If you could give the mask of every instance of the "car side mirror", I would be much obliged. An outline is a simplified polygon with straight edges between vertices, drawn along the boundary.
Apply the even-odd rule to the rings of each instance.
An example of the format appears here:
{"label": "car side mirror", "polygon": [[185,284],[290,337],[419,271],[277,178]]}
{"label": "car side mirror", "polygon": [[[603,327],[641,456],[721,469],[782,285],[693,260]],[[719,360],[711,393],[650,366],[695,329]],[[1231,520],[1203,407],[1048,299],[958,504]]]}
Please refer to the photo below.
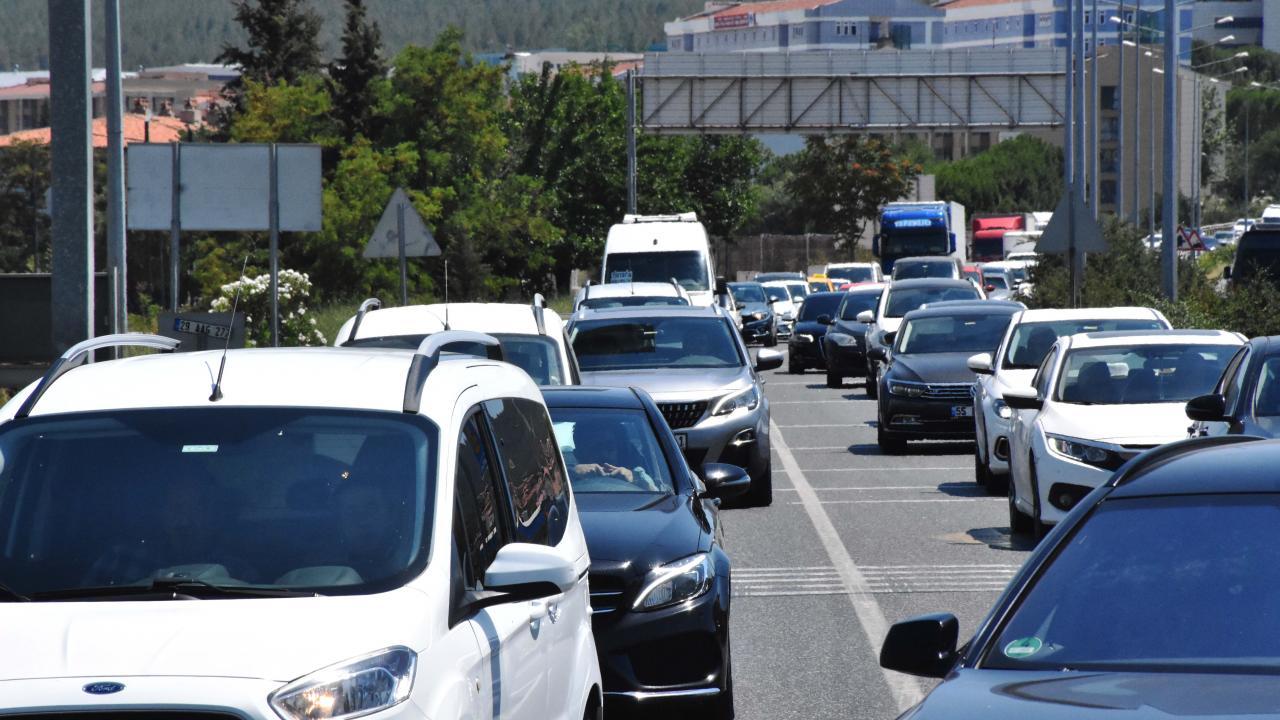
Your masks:
{"label": "car side mirror", "polygon": [[816,322],[823,325],[831,325],[833,321],[831,316],[828,314],[821,314],[816,318]]}
{"label": "car side mirror", "polygon": [[957,646],[959,622],[952,614],[933,614],[895,623],[889,630],[880,652],[880,665],[886,669],[929,678],[944,678],[958,658]]}
{"label": "car side mirror", "polygon": [[880,346],[873,346],[867,349],[867,355],[869,358],[878,362],[887,362],[888,356],[887,348]]}
{"label": "car side mirror", "polygon": [[1192,420],[1197,421],[1212,422],[1225,421],[1225,399],[1223,395],[1214,393],[1196,397],[1187,402],[1185,408],[1186,415]]}
{"label": "car side mirror", "polygon": [[700,476],[706,488],[704,496],[709,498],[725,500],[736,498],[744,494],[750,489],[751,481],[750,475],[745,469],[734,465],[718,463],[709,463],[704,465]]}
{"label": "car side mirror", "polygon": [[724,295],[728,293],[728,287],[726,279],[723,277],[717,277],[715,281],[715,287],[714,291],[716,295]]}
{"label": "car side mirror", "polygon": [[1019,410],[1040,410],[1043,406],[1043,401],[1034,389],[1029,388],[1021,390],[1013,390],[1007,391],[1003,394],[1003,398],[1006,404],[1011,408]]}
{"label": "car side mirror", "polygon": [[875,319],[874,311],[869,310],[865,310],[858,313],[856,317],[857,321],[864,324],[869,324],[874,323]]}
{"label": "car side mirror", "polygon": [[484,589],[500,592],[507,596],[506,601],[514,599],[534,599],[556,595],[569,591],[577,584],[578,576],[573,563],[554,548],[530,543],[510,543],[500,549],[486,571],[484,578]]}
{"label": "car side mirror", "polygon": [[784,354],[779,351],[768,349],[760,349],[757,353],[755,358],[754,369],[759,372],[776,369],[782,366],[784,358]]}
{"label": "car side mirror", "polygon": [[967,361],[967,365],[970,370],[978,374],[993,374],[992,357],[990,353],[982,353],[971,356]]}

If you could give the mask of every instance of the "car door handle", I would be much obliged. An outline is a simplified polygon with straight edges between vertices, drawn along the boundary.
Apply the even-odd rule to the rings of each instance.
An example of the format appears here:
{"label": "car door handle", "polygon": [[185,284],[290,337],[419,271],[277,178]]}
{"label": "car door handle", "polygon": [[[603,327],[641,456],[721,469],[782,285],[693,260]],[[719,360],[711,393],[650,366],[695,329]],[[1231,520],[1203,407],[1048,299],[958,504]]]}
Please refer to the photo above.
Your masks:
{"label": "car door handle", "polygon": [[531,625],[535,625],[545,617],[550,619],[553,624],[557,622],[560,614],[558,605],[554,602],[546,600],[535,600],[530,602],[530,614],[529,621]]}

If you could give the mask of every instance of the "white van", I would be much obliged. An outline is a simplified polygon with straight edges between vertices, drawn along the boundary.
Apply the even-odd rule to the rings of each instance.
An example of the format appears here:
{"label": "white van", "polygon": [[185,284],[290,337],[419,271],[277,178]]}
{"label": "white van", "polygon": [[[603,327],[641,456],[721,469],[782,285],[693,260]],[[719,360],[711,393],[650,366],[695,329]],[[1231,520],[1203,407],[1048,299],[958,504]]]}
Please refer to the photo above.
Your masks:
{"label": "white van", "polygon": [[713,302],[715,274],[706,230],[693,212],[674,215],[656,215],[652,216],[626,215],[621,223],[612,226],[607,236],[601,279],[603,283],[652,282],[665,283],[674,279],[688,292],[690,304],[697,306],[710,306]]}

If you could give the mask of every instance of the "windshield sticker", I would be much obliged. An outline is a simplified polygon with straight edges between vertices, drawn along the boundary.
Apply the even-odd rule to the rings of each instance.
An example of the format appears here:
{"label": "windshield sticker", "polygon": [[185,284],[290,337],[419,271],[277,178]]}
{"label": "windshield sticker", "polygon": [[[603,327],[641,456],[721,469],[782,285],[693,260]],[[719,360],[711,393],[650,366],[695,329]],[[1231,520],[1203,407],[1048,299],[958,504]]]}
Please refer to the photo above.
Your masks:
{"label": "windshield sticker", "polygon": [[633,271],[615,271],[610,274],[610,283],[627,283],[632,282],[633,275]]}
{"label": "windshield sticker", "polygon": [[182,448],[182,453],[217,453],[219,446],[217,445],[184,445]]}
{"label": "windshield sticker", "polygon": [[1042,640],[1033,636],[1012,641],[1004,649],[1004,654],[1011,659],[1022,659],[1027,658],[1035,654],[1041,650],[1043,646]]}

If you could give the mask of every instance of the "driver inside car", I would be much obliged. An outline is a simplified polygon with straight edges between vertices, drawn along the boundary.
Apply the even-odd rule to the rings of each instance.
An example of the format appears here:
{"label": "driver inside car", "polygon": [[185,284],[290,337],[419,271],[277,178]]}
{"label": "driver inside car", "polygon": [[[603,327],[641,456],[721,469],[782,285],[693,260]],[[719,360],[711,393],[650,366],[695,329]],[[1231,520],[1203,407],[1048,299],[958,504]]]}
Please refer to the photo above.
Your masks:
{"label": "driver inside car", "polygon": [[636,486],[637,491],[659,491],[659,486],[639,461],[638,455],[625,438],[625,428],[615,423],[580,423],[574,424],[574,445],[569,463],[574,476],[582,481],[590,481],[594,478],[611,477],[623,480]]}

